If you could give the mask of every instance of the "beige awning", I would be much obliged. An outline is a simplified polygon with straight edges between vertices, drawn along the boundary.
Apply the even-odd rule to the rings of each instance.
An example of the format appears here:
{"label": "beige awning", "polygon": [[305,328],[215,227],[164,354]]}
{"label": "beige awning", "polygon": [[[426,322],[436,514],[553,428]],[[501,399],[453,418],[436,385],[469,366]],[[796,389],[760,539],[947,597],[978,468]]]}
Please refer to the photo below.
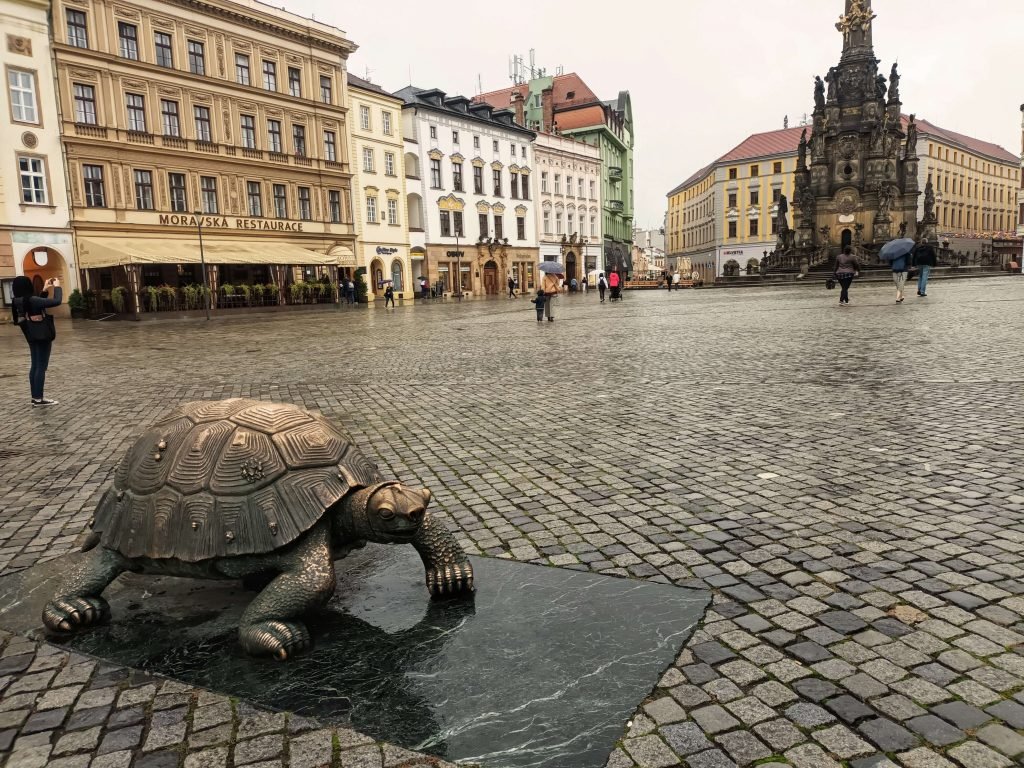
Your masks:
{"label": "beige awning", "polygon": [[329,263],[335,263],[339,266],[344,267],[357,267],[358,264],[355,253],[352,248],[344,245],[338,245],[330,249],[329,253],[329,257],[335,260]]}
{"label": "beige awning", "polygon": [[[83,238],[78,238],[80,268],[93,268],[140,264],[197,264],[201,262],[199,239],[149,239],[102,237]],[[345,265],[346,258],[340,253],[330,255],[310,250],[287,242],[264,239],[257,241],[203,238],[203,254],[208,264],[324,265]]]}

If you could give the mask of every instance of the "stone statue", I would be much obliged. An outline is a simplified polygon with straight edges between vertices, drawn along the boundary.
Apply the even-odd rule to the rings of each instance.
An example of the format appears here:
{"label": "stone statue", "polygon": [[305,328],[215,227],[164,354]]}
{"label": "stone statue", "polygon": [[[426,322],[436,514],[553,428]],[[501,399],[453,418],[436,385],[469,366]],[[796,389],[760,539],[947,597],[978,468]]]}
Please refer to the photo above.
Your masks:
{"label": "stone statue", "polygon": [[924,213],[925,221],[934,221],[935,217],[935,195],[932,180],[930,176],[925,186],[924,199]]}
{"label": "stone statue", "polygon": [[815,79],[814,94],[815,110],[823,110],[825,106],[825,87],[821,77],[816,75]]}
{"label": "stone statue", "polygon": [[858,222],[854,226],[853,245],[855,249],[859,249],[862,245],[864,224]]}
{"label": "stone statue", "polygon": [[169,413],[142,434],[121,461],[89,524],[93,531],[83,547],[86,556],[66,569],[61,586],[43,611],[43,622],[53,632],[70,632],[104,620],[110,609],[100,593],[120,574],[127,571],[205,579],[249,580],[266,584],[241,617],[240,641],[245,652],[284,660],[309,648],[312,639],[300,616],[327,603],[336,589],[334,561],[369,542],[411,544],[418,552],[425,566],[427,588],[434,597],[473,593],[473,566],[450,532],[427,512],[431,492],[384,479],[378,470],[329,420],[291,405],[241,399],[188,403]]}
{"label": "stone statue", "polygon": [[877,193],[879,201],[877,219],[884,220],[888,218],[890,213],[890,209],[893,201],[893,192],[891,186],[885,182],[881,182],[878,186]]}
{"label": "stone statue", "polygon": [[876,115],[873,121],[872,128],[871,143],[872,149],[877,150],[883,149],[883,139],[885,127],[882,117]]}
{"label": "stone statue", "polygon": [[572,244],[576,244],[577,240],[577,236],[578,236],[576,232],[573,232],[570,237],[569,239],[569,243]]}
{"label": "stone statue", "polygon": [[914,114],[910,114],[907,127],[906,150],[906,156],[911,157],[916,156],[916,148],[918,137],[918,131]]}
{"label": "stone statue", "polygon": [[898,72],[897,62],[892,65],[889,80],[889,99],[890,103],[899,103],[900,99],[899,92],[899,85],[901,77]]}
{"label": "stone statue", "polygon": [[786,195],[782,194],[779,199],[777,216],[778,226],[778,231],[783,232],[789,229],[788,224],[788,201]]}
{"label": "stone statue", "polygon": [[843,34],[844,40],[844,44],[848,45],[850,41],[850,35],[853,28],[853,24],[849,15],[840,15],[838,21],[834,27]]}
{"label": "stone statue", "polygon": [[884,75],[879,73],[875,79],[876,98],[884,103],[887,91],[887,81]]}
{"label": "stone statue", "polygon": [[900,225],[898,232],[898,237],[901,239],[906,237],[906,232],[908,227],[908,223],[904,220]]}
{"label": "stone statue", "polygon": [[806,168],[807,150],[807,130],[805,126],[802,132],[798,148],[798,161],[797,170],[803,170]]}
{"label": "stone statue", "polygon": [[828,86],[827,95],[827,101],[832,104],[838,97],[839,75],[838,69],[835,67],[831,67],[826,75],[825,80]]}
{"label": "stone statue", "polygon": [[813,222],[816,206],[816,198],[809,185],[803,187],[799,192],[799,204],[802,221],[807,222]]}

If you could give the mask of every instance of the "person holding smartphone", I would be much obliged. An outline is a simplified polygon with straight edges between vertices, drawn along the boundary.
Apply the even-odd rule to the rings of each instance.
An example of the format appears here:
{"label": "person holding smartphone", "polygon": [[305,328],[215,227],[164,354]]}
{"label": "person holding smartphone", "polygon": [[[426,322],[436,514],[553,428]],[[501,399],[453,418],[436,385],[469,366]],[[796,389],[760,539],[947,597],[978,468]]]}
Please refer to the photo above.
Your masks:
{"label": "person holding smartphone", "polygon": [[17,276],[13,283],[13,293],[12,312],[13,322],[21,327],[30,348],[31,364],[29,377],[32,407],[42,407],[56,405],[57,401],[45,398],[44,393],[45,378],[52,347],[52,340],[34,340],[29,337],[29,322],[44,322],[46,317],[46,309],[58,306],[62,303],[62,289],[58,278],[50,278],[45,282],[44,296],[36,296],[31,278],[24,276]]}

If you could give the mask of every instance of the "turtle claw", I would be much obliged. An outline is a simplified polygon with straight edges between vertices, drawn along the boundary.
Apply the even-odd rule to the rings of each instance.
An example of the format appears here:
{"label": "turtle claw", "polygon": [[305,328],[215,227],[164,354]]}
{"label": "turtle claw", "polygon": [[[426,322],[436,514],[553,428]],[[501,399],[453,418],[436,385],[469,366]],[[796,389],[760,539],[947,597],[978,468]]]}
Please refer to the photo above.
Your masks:
{"label": "turtle claw", "polygon": [[42,614],[42,619],[45,626],[53,632],[64,633],[69,633],[101,622],[109,616],[109,604],[101,597],[66,596],[57,598],[47,603]]}
{"label": "turtle claw", "polygon": [[427,567],[426,572],[426,584],[430,595],[434,598],[452,597],[474,593],[473,578],[473,569],[471,563],[467,561],[451,563],[442,566]]}
{"label": "turtle claw", "polygon": [[248,654],[262,656],[270,656],[281,662],[310,650],[312,646],[312,639],[306,627],[301,623],[281,621],[267,621],[243,626],[240,631],[241,644]]}

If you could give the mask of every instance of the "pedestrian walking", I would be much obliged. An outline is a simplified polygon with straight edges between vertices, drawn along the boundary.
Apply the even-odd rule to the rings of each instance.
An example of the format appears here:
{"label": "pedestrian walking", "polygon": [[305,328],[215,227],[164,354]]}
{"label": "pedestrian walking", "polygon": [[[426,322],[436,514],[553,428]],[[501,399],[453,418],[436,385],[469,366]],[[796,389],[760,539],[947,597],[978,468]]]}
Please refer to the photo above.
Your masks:
{"label": "pedestrian walking", "polygon": [[516,283],[514,278],[510,275],[507,280],[508,290],[508,298],[516,298],[517,296],[515,292]]}
{"label": "pedestrian walking", "polygon": [[385,308],[387,308],[389,303],[393,309],[395,306],[393,285],[388,284],[384,292],[385,304]]}
{"label": "pedestrian walking", "polygon": [[347,304],[355,304],[355,283],[350,279],[346,283]]}
{"label": "pedestrian walking", "polygon": [[834,275],[841,288],[839,306],[849,305],[849,289],[855,277],[859,276],[860,265],[853,253],[851,246],[845,246],[842,252],[837,257],[834,270]]}
{"label": "pedestrian walking", "polygon": [[671,292],[672,288],[672,282],[671,275],[667,272],[663,272],[663,276],[668,291]]}
{"label": "pedestrian walking", "polygon": [[920,297],[926,297],[928,280],[932,268],[936,266],[937,260],[937,256],[933,246],[929,244],[925,236],[921,236],[913,252],[913,264],[919,271],[917,294]]}
{"label": "pedestrian walking", "polygon": [[912,258],[912,252],[908,252],[893,259],[891,263],[891,267],[893,278],[896,288],[896,302],[901,304],[904,300],[904,290]]}
{"label": "pedestrian walking", "polygon": [[554,322],[553,309],[553,303],[560,291],[560,275],[553,273],[545,273],[542,282],[541,289],[546,298],[545,307],[546,316],[549,322]]}
{"label": "pedestrian walking", "polygon": [[581,289],[584,295],[588,292],[588,278],[584,277],[581,282]]}
{"label": "pedestrian walking", "polygon": [[605,278],[604,273],[600,273],[598,280],[598,288],[600,300],[602,304],[605,300],[605,295],[607,288],[607,282]]}
{"label": "pedestrian walking", "polygon": [[530,302],[535,305],[536,315],[537,322],[542,322],[544,318],[544,315],[547,302],[547,298],[544,293],[542,288],[537,291],[536,297]]}
{"label": "pedestrian walking", "polygon": [[421,299],[425,300],[425,299],[429,298],[429,287],[428,282],[425,277],[421,276],[420,281],[420,287]]}
{"label": "pedestrian walking", "polygon": [[52,348],[52,343],[56,335],[52,317],[47,315],[46,309],[58,306],[62,303],[62,290],[58,278],[51,278],[46,281],[45,296],[35,296],[32,280],[25,276],[17,276],[13,282],[12,318],[14,323],[19,325],[29,345],[31,362],[29,376],[32,407],[56,405],[57,401],[45,398],[44,393],[45,377]]}

